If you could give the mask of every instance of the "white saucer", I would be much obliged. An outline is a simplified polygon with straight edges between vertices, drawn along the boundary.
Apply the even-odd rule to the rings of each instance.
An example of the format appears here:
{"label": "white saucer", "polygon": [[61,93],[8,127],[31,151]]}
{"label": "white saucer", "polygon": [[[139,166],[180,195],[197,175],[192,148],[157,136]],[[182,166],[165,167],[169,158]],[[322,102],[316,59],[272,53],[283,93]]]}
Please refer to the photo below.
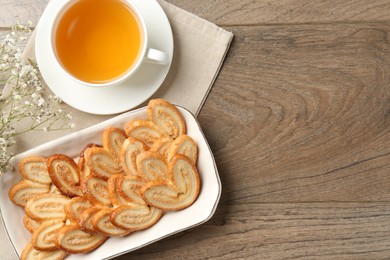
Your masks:
{"label": "white saucer", "polygon": [[149,47],[160,50],[168,54],[170,58],[169,63],[165,65],[146,63],[142,64],[134,76],[124,83],[115,87],[105,88],[95,88],[81,85],[74,81],[63,72],[55,61],[54,55],[50,50],[49,24],[54,20],[54,15],[66,0],[55,0],[49,2],[37,26],[35,45],[36,58],[43,78],[51,90],[67,104],[79,110],[94,114],[114,114],[126,111],[135,107],[148,99],[160,87],[168,72],[172,61],[173,51],[173,40],[172,31],[167,16],[159,4],[156,0],[134,0],[134,4],[144,16],[146,25],[148,29]]}

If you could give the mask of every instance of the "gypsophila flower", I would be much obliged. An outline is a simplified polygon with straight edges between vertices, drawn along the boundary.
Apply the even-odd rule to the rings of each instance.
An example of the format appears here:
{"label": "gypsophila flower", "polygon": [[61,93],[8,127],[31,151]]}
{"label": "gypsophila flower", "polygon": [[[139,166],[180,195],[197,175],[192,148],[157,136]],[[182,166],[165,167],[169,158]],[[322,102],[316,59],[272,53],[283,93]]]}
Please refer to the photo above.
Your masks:
{"label": "gypsophila flower", "polygon": [[44,105],[45,103],[45,101],[41,96],[38,100],[37,105],[40,107]]}
{"label": "gypsophila flower", "polygon": [[23,77],[24,76],[29,72],[33,70],[33,67],[31,65],[28,65],[21,67],[19,74],[19,77]]}
{"label": "gypsophila flower", "polygon": [[71,122],[72,116],[59,106],[62,102],[59,98],[45,94],[42,84],[39,70],[36,64],[29,60],[22,59],[22,50],[18,47],[25,43],[31,32],[30,28],[31,22],[24,24],[17,21],[11,32],[4,37],[0,42],[0,129],[0,174],[9,168],[9,160],[14,155],[10,152],[10,148],[16,143],[15,137],[26,132],[33,130],[49,131],[75,128],[75,124]]}

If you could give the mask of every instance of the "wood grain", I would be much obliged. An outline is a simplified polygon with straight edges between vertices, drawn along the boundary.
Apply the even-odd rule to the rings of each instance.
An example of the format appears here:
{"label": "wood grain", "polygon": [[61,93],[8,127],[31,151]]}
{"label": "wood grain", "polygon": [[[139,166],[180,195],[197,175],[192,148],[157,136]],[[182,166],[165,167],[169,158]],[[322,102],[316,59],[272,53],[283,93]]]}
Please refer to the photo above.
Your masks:
{"label": "wood grain", "polygon": [[214,22],[222,26],[233,25],[275,24],[298,23],[331,23],[343,21],[355,22],[368,21],[389,21],[390,15],[388,11],[390,7],[390,2],[385,0],[315,0],[311,1],[305,0],[281,0],[277,1],[271,0],[259,0],[255,1],[251,0],[212,0],[200,0],[196,1],[188,0],[170,0],[170,2],[202,17],[206,19]]}
{"label": "wood grain", "polygon": [[[309,23],[331,23],[343,21],[355,22],[368,21],[386,21],[390,19],[390,14],[388,11],[390,7],[390,2],[386,0],[316,0],[312,1],[306,0],[283,0],[279,1],[269,0],[259,0],[255,1],[251,0],[200,0],[196,1],[190,0],[167,0],[169,2],[217,24],[221,26],[238,25],[264,24]],[[49,0],[1,0],[0,19],[0,27],[8,27],[13,25],[15,17],[17,17],[32,21],[34,25],[36,24],[48,1]]]}
{"label": "wood grain", "polygon": [[390,31],[389,25],[371,23],[363,25],[344,24],[340,25],[321,25],[234,27],[235,40],[219,77],[199,117],[217,159],[226,193],[231,197],[229,201],[239,203],[303,201],[390,201],[389,185],[390,137],[389,127],[390,119],[390,92],[389,83],[390,47],[387,36]]}
{"label": "wood grain", "polygon": [[158,242],[129,254],[117,258],[118,260],[143,259],[388,259],[390,255],[390,207],[388,203],[322,203],[260,204],[254,203],[236,204],[223,203],[212,220],[203,225]]}
{"label": "wood grain", "polygon": [[33,24],[35,26],[48,2],[48,0],[27,0],[29,1],[21,0],[1,0],[0,3],[1,8],[0,9],[0,27],[4,28],[5,27],[12,27],[15,23],[18,18],[22,22],[31,21]]}

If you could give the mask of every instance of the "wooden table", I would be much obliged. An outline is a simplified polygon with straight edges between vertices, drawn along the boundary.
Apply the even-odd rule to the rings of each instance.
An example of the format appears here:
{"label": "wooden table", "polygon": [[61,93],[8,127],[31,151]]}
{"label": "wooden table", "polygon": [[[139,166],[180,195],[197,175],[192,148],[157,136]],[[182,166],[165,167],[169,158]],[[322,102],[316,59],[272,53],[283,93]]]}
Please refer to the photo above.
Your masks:
{"label": "wooden table", "polygon": [[[234,33],[235,37],[222,69],[198,117],[216,158],[223,187],[221,201],[213,218],[205,224],[173,236],[116,259],[124,259],[272,259],[390,259],[390,35],[390,1],[344,0],[196,0],[167,0],[169,2],[198,15]],[[7,31],[17,15],[22,20],[30,19],[36,24],[48,0],[1,0],[0,21],[1,35]]]}

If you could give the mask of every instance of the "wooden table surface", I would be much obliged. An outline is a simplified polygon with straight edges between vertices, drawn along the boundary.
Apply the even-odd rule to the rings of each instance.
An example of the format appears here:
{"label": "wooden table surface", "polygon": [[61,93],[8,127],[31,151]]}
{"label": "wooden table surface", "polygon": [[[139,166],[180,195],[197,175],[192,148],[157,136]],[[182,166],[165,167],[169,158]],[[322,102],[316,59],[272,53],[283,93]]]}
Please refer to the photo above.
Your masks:
{"label": "wooden table surface", "polygon": [[[221,201],[213,218],[205,224],[170,237],[117,259],[365,259],[390,259],[390,35],[390,0],[211,0],[169,0],[167,1],[204,18],[234,33],[235,37],[225,62],[199,116],[200,123],[214,153],[223,187]],[[0,0],[0,35],[5,33],[14,22],[14,17],[37,22],[48,0]]]}

